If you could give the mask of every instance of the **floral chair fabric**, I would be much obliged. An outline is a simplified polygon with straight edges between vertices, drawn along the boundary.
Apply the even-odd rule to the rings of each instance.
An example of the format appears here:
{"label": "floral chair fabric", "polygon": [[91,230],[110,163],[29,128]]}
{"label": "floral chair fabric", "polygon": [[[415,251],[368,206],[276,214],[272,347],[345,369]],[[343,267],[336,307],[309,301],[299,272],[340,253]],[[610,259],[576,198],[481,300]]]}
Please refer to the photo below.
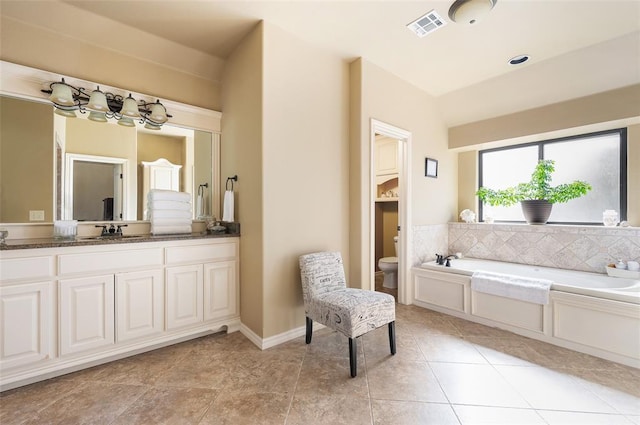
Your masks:
{"label": "floral chair fabric", "polygon": [[395,300],[393,296],[378,292],[347,287],[345,278],[342,258],[340,252],[320,252],[301,256],[299,260],[301,274],[304,304],[307,323],[306,341],[310,344],[312,333],[312,322],[316,321],[349,337],[351,364],[351,375],[356,377],[355,350],[356,346],[355,338],[384,325],[389,325],[389,337],[391,353],[395,355]]}

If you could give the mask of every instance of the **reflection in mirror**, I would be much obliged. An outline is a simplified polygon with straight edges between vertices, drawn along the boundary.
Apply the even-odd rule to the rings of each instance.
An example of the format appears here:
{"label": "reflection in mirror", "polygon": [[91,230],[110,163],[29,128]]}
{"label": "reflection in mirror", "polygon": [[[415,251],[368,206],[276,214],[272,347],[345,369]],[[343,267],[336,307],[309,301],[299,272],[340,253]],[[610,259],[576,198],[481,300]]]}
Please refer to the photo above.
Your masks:
{"label": "reflection in mirror", "polygon": [[[181,165],[180,190],[192,194],[194,217],[212,214],[213,165],[212,161],[213,135],[209,132],[164,125],[161,130],[146,130],[141,126],[129,128],[110,123],[99,123],[87,120],[85,116],[65,118],[55,114],[50,104],[0,96],[0,223],[23,223],[37,221],[51,222],[57,219],[71,219],[92,221],[113,220],[143,220],[143,161],[151,162],[164,158],[174,164]],[[95,167],[107,168],[102,178]],[[121,182],[113,181],[120,173],[124,176]],[[202,202],[203,207],[196,211],[197,200]],[[84,192],[93,195],[92,199],[85,199]],[[122,173],[114,168],[114,164],[120,164]]]}

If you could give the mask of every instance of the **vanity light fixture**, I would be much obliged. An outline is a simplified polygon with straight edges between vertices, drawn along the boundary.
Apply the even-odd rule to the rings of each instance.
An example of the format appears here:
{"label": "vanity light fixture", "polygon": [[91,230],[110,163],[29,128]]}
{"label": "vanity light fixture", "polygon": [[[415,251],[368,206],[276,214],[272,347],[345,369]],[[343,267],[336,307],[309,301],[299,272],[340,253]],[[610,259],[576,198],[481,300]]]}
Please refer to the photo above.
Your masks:
{"label": "vanity light fixture", "polygon": [[140,124],[145,124],[145,128],[157,130],[172,116],[168,114],[163,104],[158,100],[154,103],[146,102],[142,100],[138,102],[130,95],[126,97],[108,92],[101,91],[99,86],[90,93],[86,89],[70,85],[62,78],[60,82],[51,83],[48,90],[44,89],[40,91],[50,95],[48,99],[54,104],[56,114],[71,118],[76,116],[76,110],[83,114],[89,112],[88,119],[98,122],[107,122],[109,118],[117,120],[118,124],[127,127],[135,127],[135,120],[139,120]]}
{"label": "vanity light fixture", "polygon": [[489,13],[493,8],[497,2],[497,0],[455,0],[448,11],[448,15],[451,20],[456,23],[473,24]]}

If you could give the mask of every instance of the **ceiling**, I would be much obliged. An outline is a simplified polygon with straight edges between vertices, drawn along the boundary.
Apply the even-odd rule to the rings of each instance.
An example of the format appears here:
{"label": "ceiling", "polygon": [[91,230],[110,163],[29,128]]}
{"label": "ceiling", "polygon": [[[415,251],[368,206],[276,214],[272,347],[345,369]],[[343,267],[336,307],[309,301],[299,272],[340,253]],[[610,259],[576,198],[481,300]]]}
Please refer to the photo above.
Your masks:
{"label": "ceiling", "polygon": [[[62,0],[67,4],[224,60],[228,57],[245,35],[262,19],[312,44],[350,60],[361,57],[400,77],[443,101],[445,121],[454,124],[482,117],[482,101],[488,93],[500,92],[502,97],[511,97],[504,107],[513,110],[514,95],[520,93],[530,101],[521,107],[531,107],[640,83],[640,0],[499,0],[491,13],[473,25],[452,23],[446,14],[452,1],[341,0],[244,1],[132,0]],[[446,25],[423,38],[417,38],[405,25],[433,9],[447,21]],[[530,54],[531,60],[516,67],[508,64],[508,59],[520,54]],[[460,113],[461,100],[475,103],[476,112],[465,115]],[[546,96],[539,96],[541,77]],[[80,24],[73,30],[82,31]]]}

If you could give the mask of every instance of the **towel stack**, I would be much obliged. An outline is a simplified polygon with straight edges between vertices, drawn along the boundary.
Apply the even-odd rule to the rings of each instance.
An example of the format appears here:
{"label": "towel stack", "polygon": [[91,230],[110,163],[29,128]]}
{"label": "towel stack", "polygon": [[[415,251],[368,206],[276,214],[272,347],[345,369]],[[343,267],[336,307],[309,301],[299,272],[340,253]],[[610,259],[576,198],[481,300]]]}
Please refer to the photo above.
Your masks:
{"label": "towel stack", "polygon": [[183,234],[192,232],[192,220],[191,197],[190,193],[165,190],[152,189],[148,193],[148,215],[151,226],[150,232],[154,235],[167,234]]}

